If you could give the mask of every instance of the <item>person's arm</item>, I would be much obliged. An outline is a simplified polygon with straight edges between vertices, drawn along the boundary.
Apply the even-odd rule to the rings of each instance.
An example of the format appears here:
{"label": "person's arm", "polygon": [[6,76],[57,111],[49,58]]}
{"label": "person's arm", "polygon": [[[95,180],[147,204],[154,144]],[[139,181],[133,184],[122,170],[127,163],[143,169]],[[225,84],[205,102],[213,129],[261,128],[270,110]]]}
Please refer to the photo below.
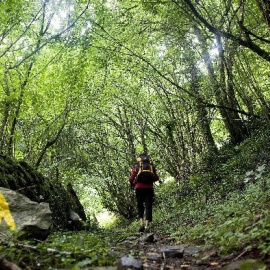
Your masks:
{"label": "person's arm", "polygon": [[136,167],[134,167],[131,174],[129,178],[130,185],[133,185],[133,183],[136,177]]}
{"label": "person's arm", "polygon": [[155,177],[154,182],[155,182],[159,180],[159,177],[156,171],[156,170],[155,166],[153,169],[154,175],[154,179]]}

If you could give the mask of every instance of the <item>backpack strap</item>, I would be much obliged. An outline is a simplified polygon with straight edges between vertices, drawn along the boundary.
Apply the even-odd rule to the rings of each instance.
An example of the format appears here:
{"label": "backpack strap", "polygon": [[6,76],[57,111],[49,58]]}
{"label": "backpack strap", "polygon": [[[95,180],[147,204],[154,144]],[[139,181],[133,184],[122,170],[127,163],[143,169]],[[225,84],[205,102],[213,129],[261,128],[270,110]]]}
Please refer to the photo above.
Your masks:
{"label": "backpack strap", "polygon": [[[141,172],[149,172],[153,174],[154,174],[153,166],[150,156],[145,156],[145,158],[139,157],[137,159],[138,163],[137,164],[137,169],[136,173],[137,177]],[[148,163],[149,165],[149,169],[144,169],[143,166],[144,163]],[[145,162],[146,161],[148,162]]]}

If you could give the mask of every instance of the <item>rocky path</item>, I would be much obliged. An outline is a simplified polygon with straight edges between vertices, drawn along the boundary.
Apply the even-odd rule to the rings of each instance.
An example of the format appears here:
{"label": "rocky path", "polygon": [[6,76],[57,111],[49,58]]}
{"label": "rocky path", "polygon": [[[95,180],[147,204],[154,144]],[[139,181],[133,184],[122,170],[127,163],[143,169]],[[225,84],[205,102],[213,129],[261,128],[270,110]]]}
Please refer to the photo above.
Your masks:
{"label": "rocky path", "polygon": [[195,270],[204,270],[218,269],[231,270],[252,269],[257,270],[270,269],[270,265],[267,260],[262,261],[258,259],[254,259],[254,257],[259,257],[254,254],[247,254],[245,251],[238,254],[232,254],[226,257],[219,257],[214,249],[208,249],[204,246],[188,245],[176,245],[167,238],[165,238],[149,233],[139,236],[129,237],[115,247],[111,249],[110,253],[119,256],[119,263],[117,267],[111,268],[121,270],[127,269],[162,270],[178,269]]}
{"label": "rocky path", "polygon": [[[242,251],[237,254],[235,253],[225,257],[218,256],[218,252],[213,248],[207,248],[204,246],[190,245],[182,245],[177,243],[171,238],[151,233],[149,233],[125,238],[121,243],[112,244],[109,253],[119,259],[117,266],[101,267],[96,267],[92,266],[79,268],[80,267],[64,268],[60,269],[65,270],[70,269],[77,270],[81,269],[86,270],[129,270],[133,269],[142,270],[172,270],[176,269],[189,270],[210,270],[214,269],[231,270],[263,270],[270,269],[270,253],[263,256],[259,253]],[[61,270],[58,268],[30,267],[20,268],[11,262],[0,256],[0,270],[18,270],[27,269],[31,270],[46,269],[52,269]],[[63,251],[57,255],[67,255],[70,257],[72,254],[63,253]],[[36,251],[36,246],[28,246]]]}

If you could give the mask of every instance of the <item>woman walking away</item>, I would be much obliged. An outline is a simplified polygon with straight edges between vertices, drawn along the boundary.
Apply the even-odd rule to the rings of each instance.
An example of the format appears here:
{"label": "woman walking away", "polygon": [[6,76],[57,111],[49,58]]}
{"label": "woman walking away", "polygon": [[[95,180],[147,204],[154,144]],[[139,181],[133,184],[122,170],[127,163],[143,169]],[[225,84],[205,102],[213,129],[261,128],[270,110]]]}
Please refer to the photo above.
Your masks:
{"label": "woman walking away", "polygon": [[[154,191],[153,184],[154,182],[159,180],[159,177],[149,155],[145,154],[140,154],[137,160],[137,164],[133,168],[132,172],[129,178],[130,185],[135,187],[136,196],[137,202],[138,214],[140,222],[140,226],[139,231],[140,232],[148,231],[149,229],[150,222],[152,222],[152,207],[154,195]],[[145,214],[145,223],[144,220],[144,212]]]}

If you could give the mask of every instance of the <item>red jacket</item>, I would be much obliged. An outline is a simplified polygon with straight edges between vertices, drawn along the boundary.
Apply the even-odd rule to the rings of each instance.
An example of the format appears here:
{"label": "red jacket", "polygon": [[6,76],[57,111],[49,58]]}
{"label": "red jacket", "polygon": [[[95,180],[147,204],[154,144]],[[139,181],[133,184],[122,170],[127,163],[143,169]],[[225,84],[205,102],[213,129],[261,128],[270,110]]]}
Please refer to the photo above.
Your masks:
{"label": "red jacket", "polygon": [[[136,189],[139,188],[153,188],[153,183],[149,184],[143,183],[136,183],[135,187]],[[133,183],[137,175],[136,170],[136,166],[135,166],[132,171],[131,176],[130,174],[129,180],[130,184],[134,184]],[[155,169],[154,168],[154,172],[155,180],[153,181],[157,181],[159,180],[159,176],[157,174]]]}

